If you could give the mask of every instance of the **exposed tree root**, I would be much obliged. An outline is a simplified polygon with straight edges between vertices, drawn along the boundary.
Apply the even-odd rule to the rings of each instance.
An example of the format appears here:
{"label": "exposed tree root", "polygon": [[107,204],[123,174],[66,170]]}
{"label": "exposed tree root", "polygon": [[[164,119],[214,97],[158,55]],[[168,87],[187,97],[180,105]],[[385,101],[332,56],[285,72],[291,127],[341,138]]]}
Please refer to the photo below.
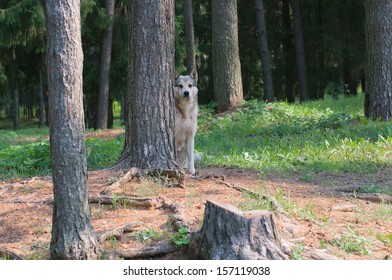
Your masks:
{"label": "exposed tree root", "polygon": [[142,223],[138,222],[134,223],[128,224],[122,226],[103,233],[98,236],[98,242],[102,243],[103,242],[108,239],[112,237],[114,237],[117,239],[121,239],[121,235],[124,233],[130,232],[134,231],[134,229],[142,225]]}
{"label": "exposed tree root", "polygon": [[8,191],[13,189],[13,186],[12,185],[8,185],[6,186],[1,189],[0,190],[0,195],[1,195],[7,192]]}
{"label": "exposed tree root", "polygon": [[139,179],[142,177],[142,173],[141,172],[138,168],[134,167],[133,167],[127,172],[126,172],[124,176],[123,176],[118,180],[104,189],[100,194],[104,195],[108,195],[109,194],[114,190],[121,187],[122,186],[128,182],[135,178]]}
{"label": "exposed tree root", "polygon": [[106,252],[109,254],[109,258],[114,259],[122,258],[125,259],[143,259],[155,257],[168,254],[179,249],[170,241],[166,240],[162,240],[153,245],[145,247],[139,249],[135,248],[125,249],[127,250],[114,251]]}
{"label": "exposed tree root", "polygon": [[155,169],[151,169],[153,170],[148,170],[146,174],[147,176],[151,176],[158,177],[163,176],[172,179],[176,179],[177,183],[173,185],[181,188],[185,188],[185,173],[182,171],[178,169],[174,170],[169,170]]}
{"label": "exposed tree root", "polygon": [[351,194],[351,198],[352,197],[363,200],[378,203],[385,203],[392,204],[392,196],[386,194],[372,193],[357,193],[355,194]]}
{"label": "exposed tree root", "polygon": [[174,230],[177,230],[182,227],[188,227],[183,216],[183,206],[178,204],[174,204],[169,198],[161,196],[159,199],[160,208],[167,209],[174,213],[170,221],[172,225]]}
{"label": "exposed tree root", "polygon": [[270,205],[270,207],[272,210],[276,210],[282,212],[283,212],[283,210],[279,203],[277,202],[275,198],[272,197],[265,194],[261,194],[253,191],[245,187],[243,187],[239,185],[235,185],[231,183],[226,182],[221,180],[216,180],[217,183],[222,184],[230,188],[232,188],[238,191],[246,193],[258,199],[266,200]]}
{"label": "exposed tree root", "polygon": [[23,257],[10,250],[0,247],[0,257],[1,259],[10,260],[23,260]]}
{"label": "exposed tree root", "polygon": [[115,204],[126,206],[137,207],[152,208],[156,208],[158,205],[158,201],[152,198],[142,198],[130,197],[122,195],[118,195],[114,196],[90,196],[89,199],[89,203],[96,203],[108,205],[117,205]]}

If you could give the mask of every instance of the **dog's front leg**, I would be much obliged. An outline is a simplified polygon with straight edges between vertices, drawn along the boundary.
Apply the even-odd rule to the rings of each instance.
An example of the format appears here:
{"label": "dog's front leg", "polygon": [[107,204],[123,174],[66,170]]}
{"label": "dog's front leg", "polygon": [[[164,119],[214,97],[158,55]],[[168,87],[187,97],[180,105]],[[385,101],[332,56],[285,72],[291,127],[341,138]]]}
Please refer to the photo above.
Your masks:
{"label": "dog's front leg", "polygon": [[188,164],[189,172],[193,175],[197,174],[194,166],[194,137],[191,137],[187,142],[187,146]]}

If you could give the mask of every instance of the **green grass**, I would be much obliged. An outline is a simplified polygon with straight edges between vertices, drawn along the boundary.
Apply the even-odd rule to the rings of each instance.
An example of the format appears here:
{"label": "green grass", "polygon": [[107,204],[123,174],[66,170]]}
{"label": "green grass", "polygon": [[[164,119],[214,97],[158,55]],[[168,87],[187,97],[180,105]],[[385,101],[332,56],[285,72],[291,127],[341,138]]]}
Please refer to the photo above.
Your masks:
{"label": "green grass", "polygon": [[379,168],[390,166],[392,159],[392,124],[370,121],[362,116],[363,108],[363,96],[359,95],[355,98],[335,100],[328,98],[323,101],[313,102],[297,105],[291,105],[284,103],[274,103],[268,104],[252,101],[246,102],[243,108],[232,114],[217,118],[210,113],[203,114],[199,122],[199,130],[196,142],[196,149],[204,154],[202,165],[234,166],[257,169],[264,173],[276,172],[282,175],[292,171],[300,171],[308,174],[307,178],[311,177],[311,173],[323,171],[342,173],[347,172],[362,173],[373,173]]}
{"label": "green grass", "polygon": [[[371,174],[380,169],[390,167],[392,162],[392,123],[370,121],[363,116],[363,94],[354,97],[335,99],[328,97],[324,100],[292,105],[284,103],[266,103],[258,101],[248,101],[236,112],[219,117],[213,114],[211,107],[201,106],[198,132],[196,138],[196,150],[203,153],[201,166],[226,166],[255,169],[263,173],[273,173],[283,176],[289,175],[293,172],[299,172],[302,181],[309,182],[320,172],[328,172],[333,174],[350,173]],[[0,130],[0,177],[5,178],[34,176],[50,173],[50,150],[48,140],[48,129],[25,128],[17,131]],[[124,137],[104,141],[97,139],[86,139],[88,162],[88,168],[94,170],[109,167],[117,161],[123,147]],[[35,142],[30,141],[35,136]]]}

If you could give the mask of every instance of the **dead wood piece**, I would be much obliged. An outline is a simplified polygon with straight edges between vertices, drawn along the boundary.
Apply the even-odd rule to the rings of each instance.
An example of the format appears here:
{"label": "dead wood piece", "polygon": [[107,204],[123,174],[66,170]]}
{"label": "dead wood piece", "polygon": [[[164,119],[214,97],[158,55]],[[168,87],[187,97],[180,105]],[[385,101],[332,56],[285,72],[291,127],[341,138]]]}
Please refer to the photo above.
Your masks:
{"label": "dead wood piece", "polygon": [[138,168],[134,167],[133,167],[127,172],[126,172],[124,176],[123,176],[118,180],[104,189],[100,194],[104,195],[108,195],[109,194],[114,190],[121,187],[122,186],[128,182],[135,178],[140,178],[141,176],[141,172]]}
{"label": "dead wood piece", "polygon": [[132,248],[124,250],[108,252],[111,258],[136,259],[142,259],[154,257],[164,255],[171,253],[179,249],[170,241],[166,240],[162,240],[153,245],[141,248],[140,249],[136,248]]}
{"label": "dead wood piece", "polygon": [[163,209],[167,209],[173,213],[172,217],[171,217],[170,221],[173,227],[173,230],[177,230],[182,227],[187,227],[188,229],[188,224],[187,224],[183,215],[184,209],[183,205],[176,204],[169,199],[169,198],[162,196],[160,196],[158,200],[159,200],[160,207]]}
{"label": "dead wood piece", "polygon": [[230,188],[232,188],[238,191],[246,193],[254,197],[260,199],[265,200],[270,203],[270,208],[273,210],[275,210],[283,212],[283,210],[279,203],[277,202],[275,198],[272,197],[265,194],[261,194],[253,191],[245,187],[243,187],[239,185],[235,185],[231,183],[226,182],[221,180],[216,180],[217,183],[222,184]]}
{"label": "dead wood piece", "polygon": [[96,203],[108,205],[124,205],[134,207],[153,208],[157,208],[158,204],[157,200],[152,198],[140,198],[130,197],[121,195],[118,195],[114,196],[90,196],[89,199],[89,203]]}
{"label": "dead wood piece", "polygon": [[331,211],[350,212],[359,212],[359,209],[357,205],[337,205],[332,207],[331,206]]}
{"label": "dead wood piece", "polygon": [[0,247],[0,259],[13,260],[23,260],[23,257],[16,253],[10,250],[6,249],[2,247]]}
{"label": "dead wood piece", "polygon": [[0,195],[4,194],[4,193],[8,192],[8,191],[13,189],[13,186],[12,185],[8,185],[6,186],[0,190]]}
{"label": "dead wood piece", "polygon": [[103,233],[98,236],[98,241],[101,243],[108,239],[112,237],[115,237],[116,239],[120,239],[121,235],[124,233],[130,232],[134,231],[134,229],[141,226],[143,224],[139,222],[135,222],[137,223],[132,223],[124,225],[119,227]]}
{"label": "dead wood piece", "polygon": [[386,194],[370,193],[356,193],[358,194],[353,194],[352,197],[363,200],[378,203],[385,203],[392,204],[392,196]]}
{"label": "dead wood piece", "polygon": [[207,201],[204,216],[204,222],[196,242],[196,253],[200,258],[205,259],[236,260],[256,260],[261,259],[265,260],[270,259],[275,260],[291,258],[282,247],[281,239],[276,226],[273,214],[268,211],[255,211],[243,212],[234,207],[217,202],[211,201]]}

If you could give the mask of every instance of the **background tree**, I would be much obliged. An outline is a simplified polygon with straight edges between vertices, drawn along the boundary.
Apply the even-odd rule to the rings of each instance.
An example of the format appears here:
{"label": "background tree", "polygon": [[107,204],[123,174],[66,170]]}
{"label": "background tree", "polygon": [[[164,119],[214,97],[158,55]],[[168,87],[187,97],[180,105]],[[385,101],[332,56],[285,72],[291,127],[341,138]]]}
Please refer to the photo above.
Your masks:
{"label": "background tree", "polygon": [[81,43],[80,8],[80,1],[54,0],[45,2],[46,12],[47,42],[47,55],[50,119],[50,139],[52,158],[52,171],[54,191],[54,198],[52,228],[52,236],[50,249],[51,259],[94,259],[98,257],[96,249],[97,243],[92,227],[88,201],[86,155],[84,139],[84,125],[82,85],[83,54]]}
{"label": "background tree", "polygon": [[272,77],[271,69],[270,56],[268,45],[267,32],[265,20],[263,0],[255,0],[257,17],[257,25],[259,41],[259,48],[262,65],[263,71],[263,78],[264,98],[266,101],[271,102],[275,99],[274,95]]}
{"label": "background tree", "polygon": [[97,129],[106,129],[108,125],[109,98],[109,84],[110,78],[111,56],[112,48],[113,26],[113,18],[115,6],[115,0],[105,0],[105,14],[108,19],[109,25],[104,31],[102,42],[100,68],[99,96],[97,123]]}
{"label": "background tree", "polygon": [[225,1],[221,0],[212,0],[212,57],[213,67],[214,95],[218,105],[217,109],[221,112],[235,106],[243,100],[243,96],[241,72],[241,68],[239,56],[238,35],[237,0],[231,0]]}
{"label": "background tree", "polygon": [[126,98],[125,139],[125,145],[118,166],[124,168],[135,166],[142,169],[155,169],[164,170],[176,168],[175,157],[174,124],[174,96],[173,92],[174,78],[174,1],[136,0],[131,0],[129,4],[129,77],[128,90]]}
{"label": "background tree", "polygon": [[365,115],[372,119],[380,119],[384,121],[391,121],[392,113],[392,16],[392,2],[388,0],[365,0],[366,22],[366,64],[365,68],[366,72],[366,88]]}
{"label": "background tree", "polygon": [[196,69],[195,52],[194,28],[193,17],[192,0],[183,0],[184,10],[185,33],[186,51],[186,62],[187,72],[189,73],[194,69]]}

